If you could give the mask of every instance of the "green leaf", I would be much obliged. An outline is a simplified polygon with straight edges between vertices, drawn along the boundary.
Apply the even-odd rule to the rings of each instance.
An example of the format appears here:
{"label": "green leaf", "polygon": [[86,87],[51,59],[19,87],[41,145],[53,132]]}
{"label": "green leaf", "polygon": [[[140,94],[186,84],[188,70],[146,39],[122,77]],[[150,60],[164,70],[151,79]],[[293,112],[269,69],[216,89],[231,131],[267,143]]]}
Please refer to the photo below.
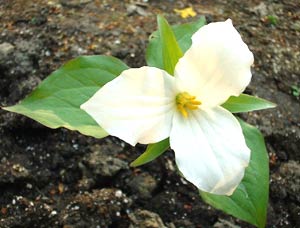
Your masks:
{"label": "green leaf", "polygon": [[149,43],[146,50],[146,61],[148,66],[156,67],[161,69],[165,69],[164,68],[163,58],[161,53],[162,49],[159,33],[156,31],[150,35],[149,42]]}
{"label": "green leaf", "polygon": [[[164,70],[166,70],[169,74],[173,75],[174,73],[175,66],[179,59],[180,58],[181,58],[183,54],[177,42],[174,34],[172,29],[165,18],[163,16],[159,15],[157,17],[158,29],[160,37],[160,41],[162,49],[161,50],[162,53]],[[156,53],[157,57],[158,53]]]}
{"label": "green leaf", "polygon": [[192,43],[191,36],[203,26],[207,23],[206,22],[205,17],[201,17],[199,20],[191,23],[189,23],[178,25],[172,26],[172,30],[173,30],[177,41],[181,49],[184,53],[189,49]]}
{"label": "green leaf", "polygon": [[298,97],[300,96],[300,88],[298,86],[294,85],[292,87],[291,85],[292,94],[293,96]]}
{"label": "green leaf", "polygon": [[248,147],[251,149],[251,158],[250,163],[246,170],[244,178],[232,196],[226,196],[216,195],[200,191],[200,194],[204,201],[216,208],[217,208],[242,220],[246,221],[256,226],[261,228],[265,227],[268,198],[269,188],[269,176],[268,157],[263,138],[259,130],[241,120],[240,121]]}
{"label": "green leaf", "polygon": [[130,164],[130,166],[135,167],[148,163],[155,159],[163,153],[169,148],[169,139],[165,139],[157,143],[148,145],[146,151],[141,155],[134,161]]}
{"label": "green leaf", "polygon": [[245,94],[241,94],[241,95],[237,97],[233,96],[230,97],[222,106],[226,109],[233,113],[243,112],[247,112],[257,110],[272,108],[276,107],[276,104],[260,98]]}
{"label": "green leaf", "polygon": [[22,114],[31,118],[51,128],[65,127],[71,130],[76,130],[83,134],[100,138],[107,136],[107,134],[86,112],[80,109],[80,105],[86,101],[98,90],[104,85],[115,78],[124,70],[129,68],[125,64],[116,58],[104,56],[87,56],[80,57],[70,61],[53,73],[45,80],[26,98],[17,105],[3,108],[4,109],[13,112]]}
{"label": "green leaf", "polygon": [[[194,33],[200,28],[204,25],[206,24],[205,18],[201,17],[198,21],[195,22],[178,25],[173,26],[171,27],[175,35],[175,37],[181,50],[184,52],[190,47],[192,42],[191,38]],[[150,37],[149,43],[147,47],[146,54],[146,60],[148,65],[162,69],[166,69],[164,67],[163,57],[161,53],[162,53],[162,41],[160,37],[160,33],[156,30]]]}

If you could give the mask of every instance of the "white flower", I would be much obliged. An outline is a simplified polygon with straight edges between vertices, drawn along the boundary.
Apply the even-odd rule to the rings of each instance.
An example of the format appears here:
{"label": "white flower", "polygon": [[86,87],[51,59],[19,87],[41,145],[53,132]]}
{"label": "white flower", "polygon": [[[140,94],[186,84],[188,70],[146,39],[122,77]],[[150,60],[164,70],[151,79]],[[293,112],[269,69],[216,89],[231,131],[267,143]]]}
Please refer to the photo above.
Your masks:
{"label": "white flower", "polygon": [[249,83],[251,78],[250,66],[253,62],[253,56],[237,31],[233,26],[231,20],[223,22],[211,23],[199,29],[192,37],[192,46],[177,63],[173,77],[163,70],[152,67],[146,67],[124,70],[120,76],[105,85],[91,98],[81,106],[102,127],[111,135],[116,136],[132,145],[139,143],[146,144],[158,142],[169,137],[171,147],[174,151],[178,168],[184,177],[200,189],[209,193],[231,195],[242,179],[250,158],[250,151],[246,144],[239,122],[231,113],[220,106],[231,96],[239,96]]}

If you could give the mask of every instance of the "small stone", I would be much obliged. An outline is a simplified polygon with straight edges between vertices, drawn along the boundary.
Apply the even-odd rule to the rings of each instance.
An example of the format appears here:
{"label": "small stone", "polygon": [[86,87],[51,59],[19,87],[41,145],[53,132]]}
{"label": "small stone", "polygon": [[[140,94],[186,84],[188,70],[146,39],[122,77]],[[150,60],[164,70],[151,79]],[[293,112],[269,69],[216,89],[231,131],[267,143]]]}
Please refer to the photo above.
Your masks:
{"label": "small stone", "polygon": [[12,164],[9,163],[5,164],[0,164],[0,183],[15,183],[16,181],[25,180],[23,179],[29,178],[30,173],[29,172],[25,167],[18,163],[16,164]]}
{"label": "small stone", "polygon": [[0,56],[3,56],[4,57],[13,52],[14,48],[15,48],[12,44],[5,42],[3,43],[1,43],[0,46]]}
{"label": "small stone", "polygon": [[27,183],[26,186],[27,189],[32,189],[33,186],[31,185],[33,184]]}
{"label": "small stone", "polygon": [[56,215],[57,215],[57,211],[53,210],[55,211],[53,211],[50,213],[50,217],[52,217]]}
{"label": "small stone", "polygon": [[166,228],[166,227],[163,222],[159,215],[153,212],[146,210],[142,210],[138,209],[128,215],[128,216],[131,221],[131,225],[130,223],[129,228]]}
{"label": "small stone", "polygon": [[294,22],[291,26],[291,28],[297,31],[300,31],[300,22],[298,21]]}
{"label": "small stone", "polygon": [[143,16],[147,16],[148,14],[143,8],[135,4],[129,4],[127,7],[127,15],[130,16],[136,13],[139,15]]}
{"label": "small stone", "polygon": [[51,54],[51,53],[48,49],[45,53],[45,56],[49,57]]}
{"label": "small stone", "polygon": [[60,2],[63,6],[74,7],[79,7],[85,4],[92,2],[94,0],[60,0]]}
{"label": "small stone", "polygon": [[151,197],[152,196],[152,192],[157,188],[157,183],[156,179],[151,176],[151,175],[147,173],[143,173],[137,176],[134,176],[128,184],[132,191],[133,192],[139,195],[140,198],[142,198],[146,199]]}
{"label": "small stone", "polygon": [[225,219],[220,219],[212,226],[215,228],[239,228],[241,227],[234,224],[230,221],[224,220]]}
{"label": "small stone", "polygon": [[129,168],[127,162],[123,161],[120,159],[107,154],[106,152],[101,149],[103,148],[97,148],[97,149],[86,157],[84,158],[84,162],[86,163],[89,168],[91,168],[93,173],[104,177],[111,177],[118,173],[120,170]]}
{"label": "small stone", "polygon": [[80,190],[88,190],[92,188],[94,186],[95,182],[92,178],[83,177],[82,179],[78,181],[78,185],[77,185]]}
{"label": "small stone", "polygon": [[117,190],[115,193],[115,196],[118,198],[122,197],[123,194],[121,190]]}
{"label": "small stone", "polygon": [[261,17],[267,16],[268,12],[268,10],[266,4],[263,2],[260,3],[260,4],[250,9],[250,11],[251,11],[257,14]]}

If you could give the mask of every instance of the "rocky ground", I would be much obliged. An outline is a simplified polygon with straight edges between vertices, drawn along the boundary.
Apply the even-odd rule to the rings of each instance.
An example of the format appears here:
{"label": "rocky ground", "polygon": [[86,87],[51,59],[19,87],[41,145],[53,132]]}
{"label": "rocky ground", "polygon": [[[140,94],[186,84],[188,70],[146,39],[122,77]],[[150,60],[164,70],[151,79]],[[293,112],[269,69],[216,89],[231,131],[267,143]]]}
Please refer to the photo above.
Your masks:
{"label": "rocky ground", "polygon": [[[255,65],[253,69],[253,80],[245,92],[268,99],[278,104],[276,109],[249,113],[241,116],[248,122],[260,128],[265,136],[270,158],[270,198],[268,212],[268,227],[300,227],[300,93],[300,4],[298,0],[255,0],[251,1],[225,0],[210,1],[206,0],[168,0],[164,1],[154,0],[135,1],[99,0],[0,0],[0,106],[13,105],[28,94],[49,74],[67,61],[79,55],[99,54],[112,55],[121,59],[132,67],[145,66],[144,53],[149,35],[156,27],[156,13],[163,13],[171,23],[183,23],[204,15],[209,22],[231,18],[255,56]],[[195,188],[177,175],[175,171],[173,152],[169,151],[152,163],[138,168],[130,168],[128,164],[132,161],[145,149],[141,146],[133,148],[117,139],[110,137],[98,140],[63,129],[51,130],[25,117],[0,110],[0,228],[35,227],[91,228],[116,227],[252,227],[214,209],[201,201]],[[173,10],[185,8],[192,5],[197,14],[195,18],[183,19]]]}

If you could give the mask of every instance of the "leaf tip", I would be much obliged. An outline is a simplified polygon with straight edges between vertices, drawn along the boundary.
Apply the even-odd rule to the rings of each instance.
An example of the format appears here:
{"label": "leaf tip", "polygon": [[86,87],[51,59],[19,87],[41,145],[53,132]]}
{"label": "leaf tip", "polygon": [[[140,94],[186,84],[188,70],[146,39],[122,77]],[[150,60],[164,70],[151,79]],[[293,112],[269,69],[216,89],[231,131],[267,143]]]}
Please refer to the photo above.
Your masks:
{"label": "leaf tip", "polygon": [[165,18],[163,14],[157,14],[157,21],[162,20],[166,19]]}
{"label": "leaf tip", "polygon": [[0,109],[4,109],[3,110],[12,112],[14,108],[14,106],[8,106],[6,107],[0,106]]}
{"label": "leaf tip", "polygon": [[134,161],[129,164],[129,166],[134,168],[135,167],[139,166],[136,161],[135,159]]}
{"label": "leaf tip", "polygon": [[270,102],[270,108],[276,108],[278,105],[276,103]]}

